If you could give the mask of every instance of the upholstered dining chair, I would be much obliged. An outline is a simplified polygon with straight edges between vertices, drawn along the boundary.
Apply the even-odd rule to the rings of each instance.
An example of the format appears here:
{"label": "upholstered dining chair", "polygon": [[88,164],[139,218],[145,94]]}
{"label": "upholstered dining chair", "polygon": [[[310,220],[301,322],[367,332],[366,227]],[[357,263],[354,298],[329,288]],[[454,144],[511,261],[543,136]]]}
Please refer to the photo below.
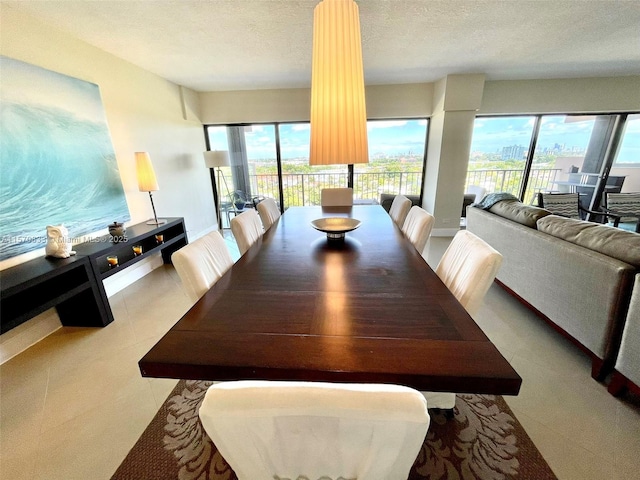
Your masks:
{"label": "upholstered dining chair", "polygon": [[[435,271],[439,277],[470,315],[474,315],[479,308],[486,293],[493,282],[502,262],[502,255],[487,243],[469,231],[461,230],[456,234],[443,255]],[[452,409],[455,405],[455,394],[444,392],[423,392],[430,407],[445,409]]]}
{"label": "upholstered dining chair", "polygon": [[233,265],[233,261],[224,239],[218,231],[213,231],[181,248],[172,254],[171,259],[175,269],[181,280],[184,289],[193,302],[197,301]]}
{"label": "upholstered dining chair", "polygon": [[249,209],[239,215],[231,219],[230,226],[231,226],[231,230],[236,241],[241,255],[242,255],[263,235],[264,231],[263,225],[259,215],[255,209]]}
{"label": "upholstered dining chair", "polygon": [[403,195],[397,195],[393,201],[390,209],[389,214],[398,227],[402,228],[407,215],[412,207],[412,203],[410,199]]}
{"label": "upholstered dining chair", "polygon": [[280,210],[277,204],[274,199],[270,198],[266,198],[257,204],[256,208],[264,227],[265,231],[269,229],[274,222],[280,218],[281,214]]}
{"label": "upholstered dining chair", "polygon": [[[636,192],[632,193],[613,193],[607,192],[605,198],[606,206],[604,210],[609,214],[614,216],[612,221],[613,226],[627,229],[631,229],[640,234],[640,193]],[[625,224],[629,224],[630,228],[626,228]]]}
{"label": "upholstered dining chair", "polygon": [[321,206],[353,206],[353,188],[326,188],[321,190]]}
{"label": "upholstered dining chair", "polygon": [[199,416],[206,432],[240,480],[273,479],[356,479],[361,480],[406,479],[424,441],[430,421],[425,400],[418,391],[403,386],[374,384],[337,384],[317,382],[248,381],[223,382],[209,387],[199,411]]}
{"label": "upholstered dining chair", "polygon": [[419,206],[413,206],[409,211],[402,227],[402,230],[405,235],[411,242],[419,253],[423,252],[429,238],[434,222],[434,217]]}

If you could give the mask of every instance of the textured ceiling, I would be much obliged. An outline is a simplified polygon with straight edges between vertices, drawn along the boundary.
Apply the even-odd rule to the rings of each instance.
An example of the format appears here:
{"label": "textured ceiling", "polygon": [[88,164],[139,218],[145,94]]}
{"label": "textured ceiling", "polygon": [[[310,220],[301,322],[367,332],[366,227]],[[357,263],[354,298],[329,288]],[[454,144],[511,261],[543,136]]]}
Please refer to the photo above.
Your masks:
{"label": "textured ceiling", "polygon": [[[358,0],[362,33],[365,82],[371,84],[430,82],[455,73],[485,73],[488,80],[611,76],[640,74],[640,0],[532,0]],[[1,4],[18,9],[114,55],[179,84],[201,91],[310,87],[313,9],[320,0],[164,0],[124,1],[28,0],[16,1],[2,0]]]}

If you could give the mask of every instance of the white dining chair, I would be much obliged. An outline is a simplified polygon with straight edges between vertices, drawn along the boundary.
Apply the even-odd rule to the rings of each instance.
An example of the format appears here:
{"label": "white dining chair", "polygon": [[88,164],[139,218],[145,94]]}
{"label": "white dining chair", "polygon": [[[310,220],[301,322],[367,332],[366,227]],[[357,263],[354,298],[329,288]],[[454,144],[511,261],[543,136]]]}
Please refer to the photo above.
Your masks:
{"label": "white dining chair", "polygon": [[[437,275],[454,295],[469,314],[474,315],[478,310],[486,293],[494,280],[502,262],[502,255],[487,243],[469,231],[461,230],[454,237],[435,270]],[[422,392],[431,408],[452,409],[455,405],[455,394],[446,392]]]}
{"label": "white dining chair", "polygon": [[326,188],[321,190],[321,206],[353,206],[353,188]]}
{"label": "white dining chair", "polygon": [[240,254],[242,255],[263,235],[264,231],[263,225],[259,215],[255,209],[249,209],[239,215],[231,219],[230,226],[234,237],[237,243]]}
{"label": "white dining chair", "polygon": [[281,214],[280,210],[277,204],[274,199],[270,198],[266,198],[257,204],[256,208],[262,222],[265,231],[269,229],[274,222],[280,218]]}
{"label": "white dining chair", "polygon": [[403,195],[396,195],[389,210],[389,214],[398,227],[402,228],[407,215],[412,206],[412,201]]}
{"label": "white dining chair", "polygon": [[235,472],[239,480],[277,479],[356,479],[361,480],[406,479],[423,445],[430,421],[426,402],[421,393],[405,386],[373,384],[339,384],[316,382],[249,381],[222,382],[209,387],[199,411],[200,422],[220,453]]}
{"label": "white dining chair", "polygon": [[180,278],[184,289],[191,300],[195,302],[215,284],[219,278],[231,268],[233,261],[224,239],[218,231],[213,231],[174,252],[171,257],[173,265]]}
{"label": "white dining chair", "polygon": [[419,253],[422,254],[425,248],[433,226],[434,221],[434,217],[419,206],[413,206],[409,211],[402,227],[402,230],[405,235],[411,242]]}
{"label": "white dining chair", "polygon": [[474,315],[479,308],[487,291],[493,282],[502,262],[502,255],[487,243],[469,231],[463,230],[457,232],[436,268],[436,273],[471,316]]}

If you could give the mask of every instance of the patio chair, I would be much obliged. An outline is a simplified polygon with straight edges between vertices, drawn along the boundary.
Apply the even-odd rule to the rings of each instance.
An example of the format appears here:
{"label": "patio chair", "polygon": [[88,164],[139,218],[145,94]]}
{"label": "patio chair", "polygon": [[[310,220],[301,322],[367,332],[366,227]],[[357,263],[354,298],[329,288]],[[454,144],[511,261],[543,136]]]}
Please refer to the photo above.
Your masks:
{"label": "patio chair", "polygon": [[582,220],[585,219],[587,214],[595,215],[598,218],[604,216],[612,218],[619,217],[615,214],[604,211],[594,211],[584,208],[580,203],[580,193],[548,193],[540,192],[538,195],[538,206],[547,210],[556,215]]}
{"label": "patio chair", "polygon": [[632,193],[606,193],[605,200],[606,205],[603,210],[613,216],[613,226],[640,233],[640,192]]}

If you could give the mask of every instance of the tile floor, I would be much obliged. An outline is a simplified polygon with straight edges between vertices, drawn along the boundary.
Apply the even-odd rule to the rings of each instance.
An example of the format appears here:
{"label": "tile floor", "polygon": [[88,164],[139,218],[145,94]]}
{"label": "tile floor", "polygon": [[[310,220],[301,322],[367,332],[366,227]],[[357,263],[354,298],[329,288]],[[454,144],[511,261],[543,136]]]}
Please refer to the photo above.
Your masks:
{"label": "tile floor", "polygon": [[[179,287],[179,279],[171,266],[163,266],[109,299],[117,320],[105,328],[63,328],[0,367],[0,438],[1,442],[0,480],[64,480],[109,479],[172,389],[176,381],[142,378],[136,363],[159,338],[189,308],[189,301]],[[636,479],[640,469],[640,400],[636,398],[616,399],[608,394],[605,387],[590,378],[589,359],[496,285],[490,290],[476,320],[524,379],[520,396],[506,399],[560,480]],[[433,266],[446,247],[448,239],[433,238],[425,251],[429,262]],[[236,258],[238,253],[232,240],[228,240]]]}

